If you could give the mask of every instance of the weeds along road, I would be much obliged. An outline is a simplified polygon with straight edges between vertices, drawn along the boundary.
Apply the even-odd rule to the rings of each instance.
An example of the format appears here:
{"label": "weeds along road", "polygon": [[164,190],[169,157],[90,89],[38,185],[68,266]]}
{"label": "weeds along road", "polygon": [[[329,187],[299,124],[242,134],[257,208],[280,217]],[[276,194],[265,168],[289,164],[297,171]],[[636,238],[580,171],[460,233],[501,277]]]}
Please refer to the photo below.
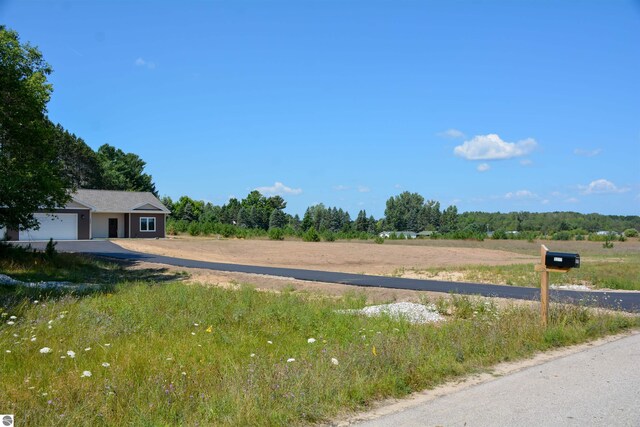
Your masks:
{"label": "weeds along road", "polygon": [[[417,290],[448,293],[453,293],[526,300],[540,300],[540,289],[523,287],[415,279],[310,270],[210,262],[193,260],[129,251],[111,242],[110,241],[60,241],[57,245],[58,251],[76,252],[130,261],[143,261],[180,267],[276,276],[316,282],[322,282],[367,287],[381,287],[395,289]],[[568,303],[634,312],[640,312],[640,292],[621,292],[550,290],[550,301]],[[47,243],[32,243],[33,248],[43,248]]]}
{"label": "weeds along road", "polygon": [[541,364],[524,370],[421,403],[416,402],[416,406],[358,424],[353,424],[363,427],[448,426],[465,426],[469,427],[502,425],[509,426],[640,426],[640,372],[637,368],[640,357],[640,332],[630,336]]}

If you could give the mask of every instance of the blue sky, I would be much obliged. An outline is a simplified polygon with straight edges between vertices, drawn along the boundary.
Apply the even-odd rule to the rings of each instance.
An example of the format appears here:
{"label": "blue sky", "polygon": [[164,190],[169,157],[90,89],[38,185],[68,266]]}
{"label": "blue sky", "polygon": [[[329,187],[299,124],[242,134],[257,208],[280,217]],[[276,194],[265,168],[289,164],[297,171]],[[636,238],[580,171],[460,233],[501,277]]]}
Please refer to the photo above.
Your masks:
{"label": "blue sky", "polygon": [[571,211],[626,215],[640,215],[640,3],[631,1],[236,1],[34,1],[0,0],[0,21],[40,49],[55,71],[49,78],[55,90],[48,108],[51,119],[85,140],[94,150],[105,142],[143,157],[161,195],[186,195],[220,204],[258,188],[264,195],[281,194],[288,203],[287,212],[301,214],[313,203],[342,207],[355,216],[360,209],[381,218],[388,198],[407,190],[441,202],[443,208],[454,203],[460,211]]}

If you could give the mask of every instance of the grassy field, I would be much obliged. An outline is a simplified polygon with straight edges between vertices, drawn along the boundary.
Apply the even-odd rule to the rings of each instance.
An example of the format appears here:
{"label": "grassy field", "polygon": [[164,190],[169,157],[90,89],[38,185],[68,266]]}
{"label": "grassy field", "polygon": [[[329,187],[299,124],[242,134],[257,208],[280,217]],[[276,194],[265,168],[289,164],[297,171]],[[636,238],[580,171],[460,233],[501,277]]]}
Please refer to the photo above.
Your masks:
{"label": "grassy field", "polygon": [[[89,270],[85,280],[104,270],[113,272],[121,282],[80,294],[57,292],[45,294],[32,290],[3,286],[0,295],[0,392],[3,413],[14,413],[18,425],[273,425],[306,424],[327,420],[345,411],[363,409],[374,400],[432,387],[456,376],[483,370],[498,362],[519,359],[548,348],[580,342],[640,325],[638,318],[615,314],[596,313],[581,307],[552,307],[550,328],[541,329],[537,309],[515,305],[499,308],[490,302],[461,297],[432,301],[447,320],[438,324],[416,325],[386,317],[372,318],[341,314],[338,310],[364,307],[367,299],[355,293],[339,299],[313,294],[286,292],[280,294],[259,292],[247,285],[235,290],[154,280],[138,281],[140,273],[131,274],[121,265],[60,257],[56,262],[66,266],[66,275],[78,277]],[[2,264],[0,273],[25,277],[53,261],[39,260],[37,268],[31,268],[26,257],[21,264]],[[54,277],[59,277],[53,264],[46,266]]]}
{"label": "grassy field", "polygon": [[[607,257],[599,255],[592,256],[587,261],[583,260],[581,268],[572,270],[567,274],[551,273],[551,284],[574,285],[585,285],[592,288],[599,289],[640,290],[640,255],[630,254],[621,254],[614,257]],[[414,275],[429,277],[445,273],[462,273],[462,281],[516,286],[539,287],[540,281],[540,275],[534,271],[534,264],[515,264],[500,266],[486,266],[472,265],[423,269],[400,269],[395,272],[394,276],[406,276],[408,272]]]}
{"label": "grassy field", "polygon": [[[585,285],[597,289],[640,290],[640,244],[636,239],[626,242],[615,242],[614,248],[604,248],[601,242],[575,241],[540,241],[532,242],[513,240],[486,240],[482,242],[470,241],[436,241],[402,242],[392,244],[407,244],[421,246],[425,245],[440,247],[466,247],[488,249],[496,249],[523,254],[534,255],[539,253],[540,244],[546,244],[552,251],[576,253],[581,254],[581,267],[566,274],[552,273],[550,282],[557,284]],[[394,276],[405,276],[409,274],[428,277],[444,273],[462,273],[464,281],[517,286],[538,287],[540,282],[539,273],[534,272],[534,263],[497,266],[470,265],[451,266],[425,269],[413,268],[401,268],[394,272]]]}

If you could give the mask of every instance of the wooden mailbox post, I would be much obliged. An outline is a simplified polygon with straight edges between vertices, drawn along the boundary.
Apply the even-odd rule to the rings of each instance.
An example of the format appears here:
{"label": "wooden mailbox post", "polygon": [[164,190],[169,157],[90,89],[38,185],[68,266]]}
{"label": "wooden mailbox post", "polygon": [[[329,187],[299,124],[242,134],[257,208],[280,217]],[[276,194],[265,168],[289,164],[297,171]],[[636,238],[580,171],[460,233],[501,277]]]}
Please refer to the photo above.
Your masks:
{"label": "wooden mailbox post", "polygon": [[541,284],[540,288],[541,300],[541,318],[542,324],[545,328],[548,323],[549,293],[549,273],[552,272],[566,273],[573,267],[579,268],[580,264],[580,258],[578,254],[550,253],[548,249],[545,245],[541,245],[541,263],[535,266],[535,271],[541,272]]}

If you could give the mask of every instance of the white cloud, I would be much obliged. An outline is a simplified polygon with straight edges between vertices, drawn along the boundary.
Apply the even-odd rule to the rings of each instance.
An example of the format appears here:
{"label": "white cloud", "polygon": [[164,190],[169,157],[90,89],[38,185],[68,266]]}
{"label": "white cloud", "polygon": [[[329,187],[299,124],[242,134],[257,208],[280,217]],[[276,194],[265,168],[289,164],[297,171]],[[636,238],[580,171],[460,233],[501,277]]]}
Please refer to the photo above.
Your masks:
{"label": "white cloud", "polygon": [[580,200],[574,197],[571,197],[565,200],[566,203],[578,203],[579,201]]}
{"label": "white cloud", "polygon": [[465,138],[466,135],[462,132],[456,129],[449,129],[445,131],[438,133],[438,136],[446,138]]}
{"label": "white cloud", "polygon": [[490,165],[486,163],[481,163],[483,164],[478,165],[477,170],[480,172],[485,172],[491,169],[491,167]]}
{"label": "white cloud", "polygon": [[517,190],[519,191],[511,192],[505,194],[504,198],[510,200],[519,200],[532,199],[536,199],[540,196],[528,190]]}
{"label": "white cloud", "polygon": [[142,58],[143,57],[139,57],[134,61],[134,65],[135,65],[139,67],[145,67],[149,69],[154,69],[156,68],[156,64],[154,62],[148,61]]}
{"label": "white cloud", "polygon": [[520,161],[520,164],[523,166],[529,166],[533,164],[533,162],[529,159],[524,159]]}
{"label": "white cloud", "polygon": [[262,195],[298,195],[302,193],[302,189],[296,189],[288,187],[280,182],[274,182],[276,183],[272,186],[257,187],[255,190],[259,191]]}
{"label": "white cloud", "polygon": [[629,188],[621,188],[617,187],[614,183],[605,179],[599,179],[592,182],[586,186],[579,186],[582,194],[610,194],[621,193],[629,191]]}
{"label": "white cloud", "polygon": [[503,141],[497,134],[489,134],[487,135],[478,135],[458,146],[454,147],[454,154],[469,160],[498,160],[507,159],[524,156],[530,153],[537,147],[537,143],[533,138],[529,138],[513,143]]}
{"label": "white cloud", "polygon": [[343,185],[337,185],[332,188],[336,191],[345,191],[350,189],[350,187]]}
{"label": "white cloud", "polygon": [[602,151],[602,149],[587,150],[581,149],[574,149],[574,154],[578,156],[591,157],[593,157],[599,155]]}
{"label": "white cloud", "polygon": [[545,199],[540,202],[544,205],[546,205],[550,203],[550,200],[546,199]]}
{"label": "white cloud", "polygon": [[357,187],[358,192],[364,193],[369,192],[371,191],[369,187],[363,186],[361,185]]}
{"label": "white cloud", "polygon": [[395,184],[394,187],[396,189],[401,189],[403,188],[402,185],[398,184]]}

